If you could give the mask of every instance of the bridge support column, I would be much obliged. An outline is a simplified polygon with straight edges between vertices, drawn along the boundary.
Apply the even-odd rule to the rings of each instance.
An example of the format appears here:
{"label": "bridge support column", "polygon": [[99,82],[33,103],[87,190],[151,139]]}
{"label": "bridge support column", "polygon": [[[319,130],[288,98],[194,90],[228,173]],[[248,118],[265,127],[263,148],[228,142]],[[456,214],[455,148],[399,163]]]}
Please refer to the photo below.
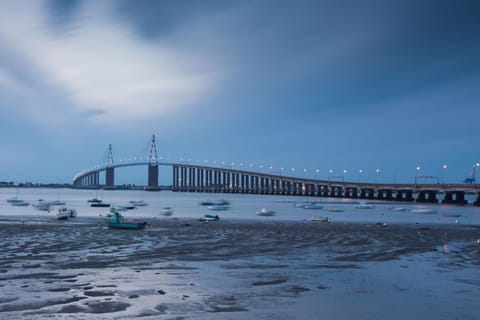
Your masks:
{"label": "bridge support column", "polygon": [[323,197],[327,197],[328,195],[328,186],[326,185],[319,185],[319,189],[318,196]]}
{"label": "bridge support column", "polygon": [[197,183],[196,182],[198,192],[207,192],[205,185],[205,169],[201,168],[197,168],[197,175],[196,179]]}
{"label": "bridge support column", "polygon": [[398,201],[412,202],[414,201],[413,194],[413,190],[409,189],[405,189],[407,190],[397,190],[395,200]]}
{"label": "bridge support column", "polygon": [[380,200],[389,200],[389,201],[393,200],[393,190],[389,189],[379,189],[377,193],[377,199]]}
{"label": "bridge support column", "polygon": [[332,197],[341,197],[342,195],[342,187],[338,186],[332,186],[330,190],[330,192],[329,196]]}
{"label": "bridge support column", "polygon": [[179,184],[179,167],[177,166],[173,166],[173,182],[172,191],[180,191]]}
{"label": "bridge support column", "polygon": [[360,198],[365,199],[374,199],[374,189],[372,188],[362,188],[360,194]]}
{"label": "bridge support column", "polygon": [[349,198],[357,198],[358,196],[358,189],[355,187],[347,187],[346,189],[345,196]]}
{"label": "bridge support column", "polygon": [[417,197],[416,202],[427,203],[438,203],[438,199],[436,197],[437,191],[435,190],[430,190],[426,191],[419,191]]}
{"label": "bridge support column", "polygon": [[480,193],[477,193],[476,196],[476,200],[474,201],[474,205],[476,206],[480,206]]}
{"label": "bridge support column", "polygon": [[467,200],[465,200],[465,192],[463,191],[445,191],[443,200],[442,201],[443,204],[458,204],[463,205],[467,203]]}
{"label": "bridge support column", "polygon": [[114,168],[110,167],[107,167],[106,170],[106,175],[105,173],[106,179],[106,187],[113,188],[114,188],[115,185],[114,180]]}
{"label": "bridge support column", "polygon": [[148,168],[148,188],[151,189],[158,189],[158,164],[154,165],[150,165],[149,163]]}

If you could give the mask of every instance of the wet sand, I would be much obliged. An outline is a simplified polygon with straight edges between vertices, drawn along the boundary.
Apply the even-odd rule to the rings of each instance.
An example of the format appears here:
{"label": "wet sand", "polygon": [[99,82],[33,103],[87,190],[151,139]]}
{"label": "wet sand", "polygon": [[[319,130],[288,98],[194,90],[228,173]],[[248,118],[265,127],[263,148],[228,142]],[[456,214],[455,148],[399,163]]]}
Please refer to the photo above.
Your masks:
{"label": "wet sand", "polygon": [[223,220],[206,223],[191,219],[150,219],[146,229],[138,231],[104,229],[99,218],[78,218],[73,221],[57,221],[50,218],[32,217],[23,222],[14,217],[0,218],[0,290],[0,319],[245,319],[400,319],[420,317],[443,319],[478,319],[480,290],[480,232],[479,226],[401,224],[384,226],[375,224],[268,221]]}

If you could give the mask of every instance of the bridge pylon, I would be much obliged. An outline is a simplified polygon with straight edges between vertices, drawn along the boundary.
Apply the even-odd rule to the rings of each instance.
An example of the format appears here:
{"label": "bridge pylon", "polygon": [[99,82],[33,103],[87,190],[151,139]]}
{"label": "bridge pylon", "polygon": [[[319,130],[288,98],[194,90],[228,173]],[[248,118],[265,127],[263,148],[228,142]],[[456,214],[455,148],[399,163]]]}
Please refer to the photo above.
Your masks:
{"label": "bridge pylon", "polygon": [[114,179],[113,157],[112,149],[112,145],[110,143],[109,145],[106,162],[106,170],[105,174],[106,182],[106,187],[112,188],[115,186]]}
{"label": "bridge pylon", "polygon": [[148,159],[148,187],[150,190],[157,189],[158,187],[158,180],[159,182],[158,173],[158,158],[155,139],[155,134],[153,134],[151,143],[150,152]]}

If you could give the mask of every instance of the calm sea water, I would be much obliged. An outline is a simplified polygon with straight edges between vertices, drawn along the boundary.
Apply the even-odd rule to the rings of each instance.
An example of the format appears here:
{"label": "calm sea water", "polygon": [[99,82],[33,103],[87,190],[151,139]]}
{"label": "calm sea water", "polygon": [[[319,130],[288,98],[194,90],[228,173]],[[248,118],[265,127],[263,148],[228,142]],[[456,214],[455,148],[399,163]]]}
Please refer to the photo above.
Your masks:
{"label": "calm sea water", "polygon": [[[166,219],[161,214],[163,207],[168,206],[174,210],[171,217],[182,218],[199,218],[207,214],[218,214],[221,219],[290,220],[306,220],[314,216],[328,217],[334,222],[437,223],[457,223],[469,225],[480,225],[480,207],[469,205],[464,206],[433,204],[383,202],[369,201],[375,207],[371,209],[362,209],[356,208],[360,200],[344,199],[258,195],[231,194],[179,193],[167,191],[153,192],[148,192],[136,190],[87,190],[65,189],[31,188],[0,188],[0,215],[22,217],[36,215],[46,216],[51,215],[53,220],[58,207],[54,206],[50,212],[38,211],[32,205],[40,199],[48,201],[59,200],[66,202],[66,206],[77,210],[78,216],[91,217],[98,216],[107,212],[108,208],[91,208],[87,200],[96,197],[115,206],[127,205],[132,200],[144,200],[149,205],[124,212],[125,217],[137,218],[151,218]],[[207,200],[216,201],[224,199],[230,202],[229,209],[225,211],[212,211],[199,203]],[[15,196],[31,204],[25,207],[14,207],[5,200]],[[260,217],[255,214],[263,208],[275,211],[275,215],[270,217]],[[296,206],[317,201],[323,209],[306,209]],[[420,208],[429,208],[436,211],[432,214],[418,214],[411,211]],[[405,211],[395,211],[391,208],[403,208]],[[329,211],[333,209],[337,212]]]}

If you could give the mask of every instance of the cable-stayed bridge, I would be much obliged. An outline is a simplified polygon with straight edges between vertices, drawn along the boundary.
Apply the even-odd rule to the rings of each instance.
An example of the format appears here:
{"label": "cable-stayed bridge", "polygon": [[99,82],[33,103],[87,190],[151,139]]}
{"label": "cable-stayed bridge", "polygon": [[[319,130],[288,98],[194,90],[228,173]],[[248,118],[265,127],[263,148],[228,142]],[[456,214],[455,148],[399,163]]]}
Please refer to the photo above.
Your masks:
{"label": "cable-stayed bridge", "polygon": [[[281,174],[265,173],[238,169],[195,164],[159,161],[156,149],[155,137],[153,134],[151,142],[149,157],[145,160],[132,160],[114,164],[111,144],[109,148],[105,165],[97,166],[80,172],[73,177],[73,184],[75,188],[104,188],[115,189],[115,170],[125,167],[146,166],[148,174],[146,190],[159,190],[159,166],[172,167],[172,184],[170,190],[180,192],[239,193],[254,194],[287,195],[322,197],[330,197],[395,201],[434,203],[439,202],[438,195],[442,194],[442,203],[455,204],[467,204],[465,196],[469,192],[476,195],[475,205],[480,205],[480,188],[475,184],[415,183],[411,184],[373,183],[346,181],[324,180],[288,176]],[[104,181],[100,181],[101,175],[105,177]]]}

